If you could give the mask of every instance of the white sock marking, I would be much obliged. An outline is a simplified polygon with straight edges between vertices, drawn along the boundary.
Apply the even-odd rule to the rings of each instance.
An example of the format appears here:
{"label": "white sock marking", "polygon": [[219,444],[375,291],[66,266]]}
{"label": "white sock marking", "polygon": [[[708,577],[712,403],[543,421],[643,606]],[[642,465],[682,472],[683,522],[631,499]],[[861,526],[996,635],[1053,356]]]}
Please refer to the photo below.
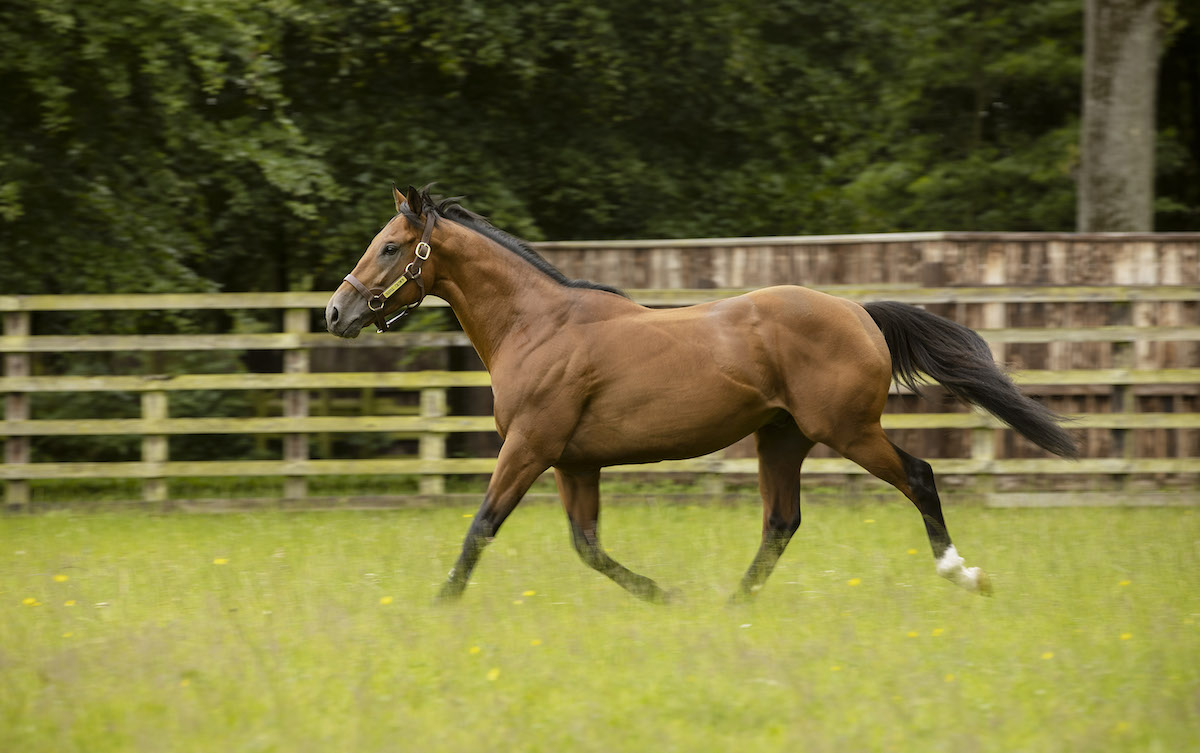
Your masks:
{"label": "white sock marking", "polygon": [[936,566],[937,573],[941,576],[972,592],[979,591],[979,579],[981,571],[978,567],[965,568],[964,564],[965,560],[959,555],[955,547],[951,544],[937,561]]}

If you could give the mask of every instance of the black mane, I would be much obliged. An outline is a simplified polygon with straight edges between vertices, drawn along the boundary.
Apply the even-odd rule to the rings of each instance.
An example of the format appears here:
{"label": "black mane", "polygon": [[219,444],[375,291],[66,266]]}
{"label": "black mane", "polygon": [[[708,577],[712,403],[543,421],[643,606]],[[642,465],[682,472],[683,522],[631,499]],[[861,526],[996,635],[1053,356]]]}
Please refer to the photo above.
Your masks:
{"label": "black mane", "polygon": [[[617,288],[597,282],[569,278],[533,249],[524,241],[496,227],[486,218],[461,206],[458,201],[461,197],[444,198],[430,195],[428,186],[420,190],[423,205],[434,207],[436,212],[443,217],[462,225],[494,241],[531,264],[538,270],[558,283],[567,287],[599,290],[628,298],[627,294]],[[406,216],[412,216],[406,211]]]}

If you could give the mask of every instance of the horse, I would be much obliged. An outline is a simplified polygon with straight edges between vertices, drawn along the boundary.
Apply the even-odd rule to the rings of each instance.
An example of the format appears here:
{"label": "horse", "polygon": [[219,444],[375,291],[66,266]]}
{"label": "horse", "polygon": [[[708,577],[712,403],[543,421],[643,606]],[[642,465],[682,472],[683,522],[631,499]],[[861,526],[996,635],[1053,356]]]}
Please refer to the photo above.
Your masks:
{"label": "horse", "polygon": [[731,600],[748,601],[760,590],[801,524],[800,475],[805,456],[819,442],[901,491],[920,512],[934,556],[936,573],[971,592],[991,595],[990,577],[979,567],[968,567],[949,536],[931,466],[891,443],[879,423],[893,379],[913,389],[930,377],[963,401],[981,406],[1047,452],[1076,458],[1077,446],[1057,415],[1024,394],[995,363],[986,342],[973,330],[909,304],[889,302],[858,303],[795,285],[769,287],[727,299],[672,309],[645,308],[612,286],[568,278],[527,245],[454,200],[432,196],[428,188],[391,189],[397,210],[330,298],[325,313],[329,333],[351,339],[372,322],[383,333],[432,294],[448,302],[492,378],[495,426],[502,440],[494,473],[438,598],[449,601],[462,595],[481,554],[534,481],[552,468],[576,551],[584,562],[644,601],[666,602],[670,594],[656,582],[617,563],[602,547],[599,534],[600,472],[606,466],[689,458],[711,453],[754,434],[763,511],[760,545]]}

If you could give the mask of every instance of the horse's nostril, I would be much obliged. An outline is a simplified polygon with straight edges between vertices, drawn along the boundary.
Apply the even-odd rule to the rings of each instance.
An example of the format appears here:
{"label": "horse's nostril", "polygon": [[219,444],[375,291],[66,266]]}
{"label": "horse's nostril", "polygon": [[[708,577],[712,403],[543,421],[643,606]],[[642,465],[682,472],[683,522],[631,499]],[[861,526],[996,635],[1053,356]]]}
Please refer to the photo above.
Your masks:
{"label": "horse's nostril", "polygon": [[333,307],[330,312],[330,323],[337,322],[339,316],[339,312],[337,308]]}

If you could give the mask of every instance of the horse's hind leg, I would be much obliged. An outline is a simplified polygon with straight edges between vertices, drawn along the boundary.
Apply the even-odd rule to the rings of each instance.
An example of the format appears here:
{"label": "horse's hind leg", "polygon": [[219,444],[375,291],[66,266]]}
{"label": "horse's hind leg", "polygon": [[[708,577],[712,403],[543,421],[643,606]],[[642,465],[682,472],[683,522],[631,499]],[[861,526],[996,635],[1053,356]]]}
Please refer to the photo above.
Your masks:
{"label": "horse's hind leg", "polygon": [[647,601],[659,603],[668,601],[668,594],[652,580],[629,570],[612,559],[601,547],[598,534],[599,494],[599,470],[575,471],[570,472],[555,468],[555,477],[568,518],[574,547],[585,564],[610,578],[634,595]]}
{"label": "horse's hind leg", "polygon": [[790,416],[785,416],[785,422],[773,422],[756,431],[756,448],[759,460],[759,485],[763,503],[762,537],[760,547],[731,600],[736,602],[748,600],[754,596],[772,572],[778,561],[801,522],[800,495],[800,466],[815,443],[799,430]]}
{"label": "horse's hind leg", "polygon": [[912,501],[922,515],[935,559],[937,573],[969,591],[991,595],[991,585],[986,573],[977,567],[967,568],[951,541],[945,522],[931,467],[926,462],[908,454],[888,441],[880,426],[876,424],[845,446],[835,447],[843,455],[894,486]]}

